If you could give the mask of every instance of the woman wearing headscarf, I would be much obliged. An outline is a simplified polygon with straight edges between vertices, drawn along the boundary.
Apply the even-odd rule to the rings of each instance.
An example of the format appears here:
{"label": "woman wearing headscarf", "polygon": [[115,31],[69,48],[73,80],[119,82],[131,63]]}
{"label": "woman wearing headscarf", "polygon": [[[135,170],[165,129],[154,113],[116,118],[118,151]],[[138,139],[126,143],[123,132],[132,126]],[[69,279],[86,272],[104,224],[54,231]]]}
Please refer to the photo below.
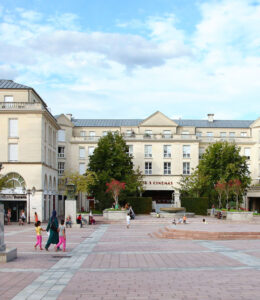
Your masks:
{"label": "woman wearing headscarf", "polygon": [[49,237],[47,242],[45,246],[46,251],[48,251],[50,244],[58,244],[59,240],[59,235],[57,230],[58,228],[58,220],[56,216],[56,212],[57,211],[53,210],[51,218],[49,220],[46,230],[48,232],[50,231]]}

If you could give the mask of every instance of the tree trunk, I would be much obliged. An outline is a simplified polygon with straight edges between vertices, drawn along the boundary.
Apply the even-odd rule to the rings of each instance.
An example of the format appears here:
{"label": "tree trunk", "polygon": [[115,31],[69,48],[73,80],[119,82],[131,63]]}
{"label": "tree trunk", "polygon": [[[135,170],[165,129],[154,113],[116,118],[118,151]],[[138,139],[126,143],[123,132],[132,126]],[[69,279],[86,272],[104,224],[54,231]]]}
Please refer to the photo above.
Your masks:
{"label": "tree trunk", "polygon": [[222,205],[222,203],[221,199],[222,201],[221,196],[220,194],[218,198],[220,199],[218,199],[219,201],[219,209],[220,209]]}
{"label": "tree trunk", "polygon": [[238,210],[238,194],[236,194],[236,210]]}

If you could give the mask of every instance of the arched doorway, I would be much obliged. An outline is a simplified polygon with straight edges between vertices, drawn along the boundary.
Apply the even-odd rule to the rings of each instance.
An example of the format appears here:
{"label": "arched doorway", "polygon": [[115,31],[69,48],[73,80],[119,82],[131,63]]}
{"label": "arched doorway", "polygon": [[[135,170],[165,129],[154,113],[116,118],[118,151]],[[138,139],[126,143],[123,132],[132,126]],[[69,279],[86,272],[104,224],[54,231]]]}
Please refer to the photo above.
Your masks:
{"label": "arched doorway", "polygon": [[11,172],[6,175],[7,179],[8,188],[5,188],[1,191],[0,196],[0,203],[4,204],[5,213],[7,213],[8,209],[12,210],[11,211],[11,221],[18,221],[21,211],[24,210],[26,215],[27,215],[27,204],[26,183],[23,177],[19,174],[15,172]]}

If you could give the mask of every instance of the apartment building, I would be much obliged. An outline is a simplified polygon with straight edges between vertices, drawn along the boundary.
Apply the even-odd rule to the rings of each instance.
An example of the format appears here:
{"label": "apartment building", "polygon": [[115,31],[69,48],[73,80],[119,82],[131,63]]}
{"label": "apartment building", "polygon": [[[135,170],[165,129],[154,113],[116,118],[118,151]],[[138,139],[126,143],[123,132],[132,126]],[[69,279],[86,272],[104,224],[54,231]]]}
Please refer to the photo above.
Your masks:
{"label": "apartment building", "polygon": [[52,209],[59,209],[58,200],[58,192],[57,185],[58,181],[57,160],[57,133],[59,126],[56,120],[47,108],[47,105],[33,88],[20,84],[16,83],[11,80],[0,80],[0,162],[3,168],[1,174],[8,175],[8,180],[12,187],[2,190],[0,196],[0,202],[4,204],[5,210],[10,208],[12,212],[12,220],[18,220],[21,210],[25,210],[26,215],[28,220],[34,221],[34,213],[37,212],[40,220],[45,220],[49,218]]}
{"label": "apartment building", "polygon": [[[177,202],[179,197],[178,188],[182,175],[189,175],[198,164],[200,158],[210,144],[216,141],[227,141],[236,143],[241,149],[241,154],[247,157],[253,185],[260,184],[260,119],[254,120],[215,120],[213,114],[209,114],[205,120],[185,120],[181,119],[173,120],[158,111],[144,119],[77,119],[69,114],[64,114],[54,117],[43,100],[33,88],[7,80],[0,80],[0,163],[3,167],[0,173],[8,175],[11,187],[0,192],[0,202],[5,204],[5,209],[12,208],[12,220],[17,220],[22,209],[26,210],[26,216],[32,220],[36,211],[42,221],[49,218],[51,211],[55,208],[61,216],[64,212],[64,191],[58,189],[58,182],[65,171],[76,171],[83,174],[88,166],[89,158],[93,153],[100,138],[110,132],[120,132],[124,137],[136,168],[140,167],[144,175],[144,191],[143,196],[150,196],[158,203],[168,203],[174,198]],[[248,190],[244,205],[251,210],[260,210],[260,189],[257,185]],[[87,195],[81,195],[78,200],[78,209],[82,206],[86,209],[93,204],[94,200]]]}
{"label": "apartment building", "polygon": [[[129,155],[133,156],[134,167],[140,167],[144,175],[144,183],[145,191],[143,196],[150,196],[158,203],[169,202],[173,199],[178,200],[179,196],[178,189],[181,176],[191,174],[193,168],[197,166],[202,155],[210,144],[219,141],[227,141],[236,143],[241,149],[241,154],[247,156],[253,184],[258,184],[260,180],[260,120],[214,120],[214,114],[209,114],[205,120],[173,120],[158,111],[145,119],[77,119],[69,115],[62,114],[56,117],[61,129],[58,133],[58,171],[60,177],[65,170],[76,171],[83,174],[88,166],[89,158],[93,153],[100,137],[106,135],[108,131],[122,133],[129,148]],[[248,196],[245,200],[245,206],[253,210],[260,210],[260,190],[253,188],[248,191]],[[88,209],[88,198],[80,199],[81,205]]]}

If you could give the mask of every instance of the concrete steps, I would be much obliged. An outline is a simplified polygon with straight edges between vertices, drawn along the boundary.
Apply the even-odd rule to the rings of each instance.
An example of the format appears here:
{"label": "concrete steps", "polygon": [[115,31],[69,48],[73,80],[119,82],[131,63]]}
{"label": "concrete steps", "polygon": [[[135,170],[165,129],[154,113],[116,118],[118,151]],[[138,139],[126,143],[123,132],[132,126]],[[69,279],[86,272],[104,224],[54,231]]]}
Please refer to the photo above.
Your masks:
{"label": "concrete steps", "polygon": [[173,229],[166,227],[165,228],[151,234],[148,236],[152,236],[156,238],[171,239],[197,240],[229,240],[250,239],[260,239],[260,232],[214,232],[202,231],[180,230]]}

